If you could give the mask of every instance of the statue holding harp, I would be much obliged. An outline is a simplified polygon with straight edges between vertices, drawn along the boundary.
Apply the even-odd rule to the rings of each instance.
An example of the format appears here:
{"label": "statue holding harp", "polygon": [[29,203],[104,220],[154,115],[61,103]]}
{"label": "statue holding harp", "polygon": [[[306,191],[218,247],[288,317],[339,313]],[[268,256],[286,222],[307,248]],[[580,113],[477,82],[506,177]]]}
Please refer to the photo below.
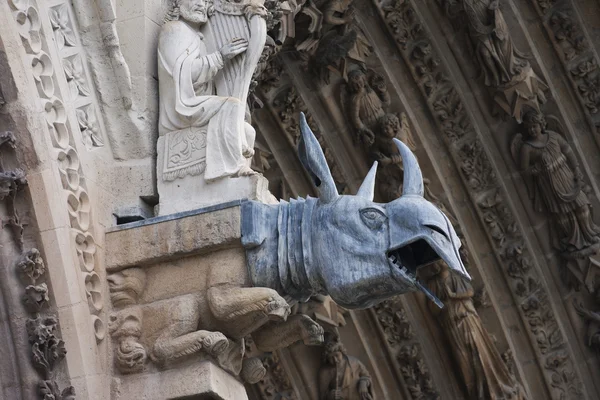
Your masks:
{"label": "statue holding harp", "polygon": [[256,174],[250,169],[249,160],[253,154],[255,131],[246,119],[246,105],[250,82],[266,41],[266,30],[264,0],[168,0],[168,12],[159,37],[158,52],[158,69],[160,102],[158,151],[159,155],[158,169],[159,191],[161,181],[169,182],[201,174],[207,183],[227,177],[236,177]]}

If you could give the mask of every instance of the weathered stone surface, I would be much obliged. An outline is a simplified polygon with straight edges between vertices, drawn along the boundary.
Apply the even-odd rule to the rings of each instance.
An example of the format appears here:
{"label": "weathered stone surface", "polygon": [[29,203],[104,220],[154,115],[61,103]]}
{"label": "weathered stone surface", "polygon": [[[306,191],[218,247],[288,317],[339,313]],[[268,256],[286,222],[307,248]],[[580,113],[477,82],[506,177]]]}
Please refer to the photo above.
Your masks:
{"label": "weathered stone surface", "polygon": [[174,214],[167,217],[160,217],[139,222],[125,225],[114,228],[106,234],[106,246],[112,250],[106,253],[106,270],[111,271],[118,270],[130,266],[141,266],[196,254],[201,254],[225,248],[241,245],[240,239],[241,231],[239,202],[234,202],[215,208],[207,208],[187,213]]}
{"label": "weathered stone surface", "polygon": [[243,384],[227,373],[209,361],[204,361],[174,370],[159,371],[150,373],[133,375],[121,378],[117,378],[113,384],[113,400],[142,399],[146,400],[185,399],[195,398],[217,400],[247,400],[248,398]]}

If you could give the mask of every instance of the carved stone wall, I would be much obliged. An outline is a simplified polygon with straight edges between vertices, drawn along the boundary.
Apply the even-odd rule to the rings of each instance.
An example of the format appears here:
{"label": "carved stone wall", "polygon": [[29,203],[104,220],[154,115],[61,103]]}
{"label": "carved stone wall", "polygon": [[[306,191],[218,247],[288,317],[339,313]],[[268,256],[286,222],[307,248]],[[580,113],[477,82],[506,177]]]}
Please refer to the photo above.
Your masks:
{"label": "carved stone wall", "polygon": [[[283,200],[317,192],[295,153],[299,137],[298,114],[302,110],[323,149],[339,193],[354,194],[373,161],[379,161],[376,199],[387,201],[401,194],[403,162],[390,143],[396,136],[413,148],[426,177],[426,195],[448,213],[463,242],[473,287],[456,290],[483,347],[522,399],[592,399],[600,397],[600,322],[598,216],[600,189],[600,39],[600,3],[595,1],[541,0],[267,0],[268,44],[255,75],[248,107],[257,135],[253,168],[267,176],[271,192]],[[0,4],[0,261],[0,321],[2,356],[0,385],[6,398],[73,398],[68,385],[73,385],[79,398],[115,399],[140,376],[161,376],[161,367],[153,359],[152,321],[161,316],[151,308],[165,300],[145,287],[159,281],[174,282],[169,273],[132,263],[124,270],[117,259],[138,256],[135,245],[106,248],[105,231],[118,223],[151,217],[157,197],[154,180],[157,106],[156,39],[164,11],[159,1],[62,0],[34,1],[10,0]],[[482,398],[469,393],[468,369],[453,350],[466,337],[454,338],[450,310],[440,318],[424,295],[417,294],[389,300],[369,310],[348,312],[320,297],[293,309],[338,332],[344,347],[368,369],[375,399],[453,399]],[[261,355],[249,342],[250,355],[263,361],[267,375],[255,385],[246,384],[251,399],[319,399],[318,373],[322,350],[298,344],[286,350]],[[176,234],[150,247],[157,261],[178,246]],[[37,248],[46,272],[23,280],[14,273],[17,264],[33,275]],[[195,292],[189,279],[180,278],[187,294]],[[212,242],[207,230],[199,235],[199,241]],[[188,275],[199,279],[187,259]],[[107,280],[105,257],[113,269]],[[32,343],[38,370],[31,361],[32,348]]]}

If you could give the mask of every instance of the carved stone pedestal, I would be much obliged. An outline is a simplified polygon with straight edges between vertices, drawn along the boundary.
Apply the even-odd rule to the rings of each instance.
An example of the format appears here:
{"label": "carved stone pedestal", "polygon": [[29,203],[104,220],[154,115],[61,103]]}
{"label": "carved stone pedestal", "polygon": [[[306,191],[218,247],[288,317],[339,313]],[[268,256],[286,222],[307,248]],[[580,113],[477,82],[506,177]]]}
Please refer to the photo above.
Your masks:
{"label": "carved stone pedestal", "polygon": [[157,215],[166,215],[188,211],[216,204],[235,200],[246,199],[258,200],[268,203],[276,203],[275,199],[268,190],[268,182],[261,174],[232,178],[225,178],[210,182],[204,181],[204,172],[206,165],[206,133],[197,128],[189,128],[184,130],[173,132],[159,138],[158,143],[157,178],[160,201]]}
{"label": "carved stone pedestal", "polygon": [[174,369],[157,372],[127,376],[119,379],[115,392],[119,393],[112,399],[143,399],[147,400],[182,399],[215,400],[247,400],[248,398],[243,384],[210,361],[201,361],[201,362]]}

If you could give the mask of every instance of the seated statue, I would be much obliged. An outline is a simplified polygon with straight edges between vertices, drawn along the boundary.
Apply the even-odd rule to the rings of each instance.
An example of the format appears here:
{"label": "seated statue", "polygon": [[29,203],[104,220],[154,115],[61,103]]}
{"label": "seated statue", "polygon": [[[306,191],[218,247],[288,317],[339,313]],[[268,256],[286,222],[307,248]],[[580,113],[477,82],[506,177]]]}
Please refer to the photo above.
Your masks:
{"label": "seated statue", "polygon": [[[158,52],[158,72],[160,97],[159,136],[168,136],[164,149],[166,154],[163,169],[163,179],[168,181],[188,175],[200,175],[203,171],[205,180],[209,181],[229,176],[241,176],[254,174],[247,159],[253,156],[255,130],[243,120],[246,110],[245,100],[236,97],[217,94],[215,79],[218,73],[237,56],[248,50],[248,40],[241,37],[228,38],[228,42],[211,52],[209,48],[219,46],[212,40],[205,40],[205,31],[211,32],[210,27],[204,28],[214,11],[213,0],[169,0],[169,11],[159,37]],[[205,146],[205,152],[199,152]]]}

